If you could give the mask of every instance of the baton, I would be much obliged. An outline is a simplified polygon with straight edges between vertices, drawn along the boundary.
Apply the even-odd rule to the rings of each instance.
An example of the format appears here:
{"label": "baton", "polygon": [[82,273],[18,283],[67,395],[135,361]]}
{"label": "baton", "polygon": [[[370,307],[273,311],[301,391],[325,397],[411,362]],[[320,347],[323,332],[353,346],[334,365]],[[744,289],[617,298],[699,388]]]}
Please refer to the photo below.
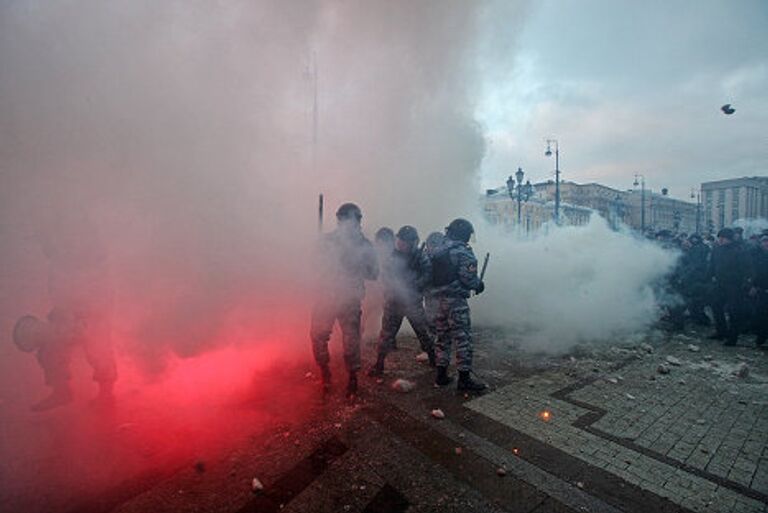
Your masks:
{"label": "baton", "polygon": [[480,280],[483,280],[485,275],[489,260],[490,254],[488,251],[485,256],[480,275]]}
{"label": "baton", "polygon": [[322,234],[323,228],[324,201],[323,193],[319,194],[318,209],[318,232]]}

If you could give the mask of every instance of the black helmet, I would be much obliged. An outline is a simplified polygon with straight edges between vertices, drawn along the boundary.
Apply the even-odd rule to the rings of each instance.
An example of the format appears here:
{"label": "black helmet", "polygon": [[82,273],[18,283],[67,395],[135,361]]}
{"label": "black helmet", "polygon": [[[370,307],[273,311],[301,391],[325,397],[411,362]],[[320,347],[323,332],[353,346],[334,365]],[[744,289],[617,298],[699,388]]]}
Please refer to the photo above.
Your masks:
{"label": "black helmet", "polygon": [[12,338],[14,343],[18,349],[24,352],[32,352],[38,349],[53,337],[53,330],[50,324],[31,315],[26,315],[18,319],[13,329],[13,334]]}
{"label": "black helmet", "polygon": [[474,227],[468,220],[461,218],[457,218],[450,223],[446,229],[446,235],[452,239],[468,243],[474,231]]}
{"label": "black helmet", "polygon": [[339,207],[336,213],[337,220],[348,220],[355,219],[359,222],[362,218],[362,213],[360,208],[356,204],[352,203],[345,203]]}
{"label": "black helmet", "polygon": [[728,240],[733,241],[735,237],[735,235],[734,230],[733,230],[729,228],[723,228],[716,234],[720,238],[724,238]]}
{"label": "black helmet", "polygon": [[375,241],[380,242],[390,242],[390,243],[394,241],[395,237],[393,230],[387,227],[381,227],[375,234]]}
{"label": "black helmet", "polygon": [[444,239],[444,235],[440,232],[433,232],[428,235],[425,242],[428,248],[435,248],[443,243]]}
{"label": "black helmet", "polygon": [[399,229],[397,234],[397,238],[413,246],[418,245],[419,239],[418,233],[415,227],[409,225],[405,225]]}

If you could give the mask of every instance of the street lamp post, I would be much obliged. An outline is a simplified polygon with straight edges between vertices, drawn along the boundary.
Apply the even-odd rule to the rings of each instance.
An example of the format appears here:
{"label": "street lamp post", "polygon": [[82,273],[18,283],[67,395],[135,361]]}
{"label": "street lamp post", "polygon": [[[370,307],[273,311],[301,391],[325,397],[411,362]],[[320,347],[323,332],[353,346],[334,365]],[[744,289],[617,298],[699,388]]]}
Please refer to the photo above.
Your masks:
{"label": "street lamp post", "polygon": [[641,231],[644,235],[645,231],[645,179],[643,175],[635,173],[635,179],[633,185],[636,187],[641,184]]}
{"label": "street lamp post", "polygon": [[556,224],[559,224],[560,198],[560,181],[559,158],[559,145],[557,140],[553,139],[546,139],[547,147],[545,152],[545,156],[549,157],[552,155],[551,146],[553,143],[555,147],[555,170],[556,178],[555,183],[556,187],[555,192],[555,207],[554,216]]}
{"label": "street lamp post", "polygon": [[618,193],[614,199],[614,230],[618,230],[620,225],[623,221],[624,215],[624,205],[621,197]]}
{"label": "street lamp post", "polygon": [[[696,198],[696,220],[695,218],[696,226],[696,231],[697,235],[700,231],[701,213],[701,195],[700,191],[696,191],[692,187],[690,197],[692,199]],[[696,194],[693,193],[696,192]]]}
{"label": "street lamp post", "polygon": [[517,199],[517,223],[520,227],[522,217],[521,208],[523,200],[527,202],[533,192],[533,188],[529,180],[523,185],[524,173],[522,168],[518,168],[514,179],[510,175],[506,183],[509,196],[513,201]]}

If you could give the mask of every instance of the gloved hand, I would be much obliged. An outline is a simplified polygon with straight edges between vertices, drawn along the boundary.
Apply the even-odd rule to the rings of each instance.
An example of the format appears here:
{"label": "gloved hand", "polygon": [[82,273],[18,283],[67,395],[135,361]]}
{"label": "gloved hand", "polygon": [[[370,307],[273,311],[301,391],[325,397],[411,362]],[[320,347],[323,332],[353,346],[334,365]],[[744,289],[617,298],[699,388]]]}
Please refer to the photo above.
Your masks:
{"label": "gloved hand", "polygon": [[475,293],[478,295],[482,293],[485,289],[485,286],[484,281],[480,281],[479,285],[478,286],[475,290]]}

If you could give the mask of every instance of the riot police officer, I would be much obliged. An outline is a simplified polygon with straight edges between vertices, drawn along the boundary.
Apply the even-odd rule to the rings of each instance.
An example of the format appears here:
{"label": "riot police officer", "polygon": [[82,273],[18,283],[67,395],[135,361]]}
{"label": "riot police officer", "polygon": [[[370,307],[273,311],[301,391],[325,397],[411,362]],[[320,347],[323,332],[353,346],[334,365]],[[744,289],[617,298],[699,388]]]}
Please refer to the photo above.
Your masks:
{"label": "riot police officer", "polygon": [[342,333],[344,360],[349,376],[347,395],[351,396],[357,393],[357,373],[360,369],[361,303],[365,292],[364,281],[378,279],[378,265],[375,250],[361,230],[362,211],[354,203],[344,203],[337,211],[337,230],[320,238],[317,266],[319,277],[314,308],[312,314],[310,335],[315,359],[320,367],[324,387],[328,388],[331,382],[330,359],[328,344],[334,323],[338,320]]}
{"label": "riot police officer", "polygon": [[419,246],[418,232],[414,227],[406,225],[398,231],[395,243],[395,249],[387,260],[387,265],[381,268],[385,299],[381,330],[378,343],[376,363],[369,372],[370,377],[383,375],[385,356],[393,349],[396,337],[404,318],[407,318],[420,342],[422,350],[427,353],[431,365],[435,365],[433,338],[430,333],[423,304],[424,291],[426,286],[431,280],[432,273],[430,260]]}
{"label": "riot police officer", "polygon": [[445,386],[453,382],[447,373],[452,346],[456,346],[456,359],[459,376],[457,388],[461,391],[483,391],[487,385],[473,380],[470,374],[472,370],[473,345],[471,331],[470,309],[467,301],[473,290],[478,294],[482,293],[486,287],[477,274],[477,259],[468,243],[474,231],[472,224],[467,220],[459,218],[452,221],[446,229],[446,239],[432,258],[433,284],[432,292],[437,302],[437,309],[435,324],[437,333],[436,350],[437,373],[435,383],[439,386]]}

